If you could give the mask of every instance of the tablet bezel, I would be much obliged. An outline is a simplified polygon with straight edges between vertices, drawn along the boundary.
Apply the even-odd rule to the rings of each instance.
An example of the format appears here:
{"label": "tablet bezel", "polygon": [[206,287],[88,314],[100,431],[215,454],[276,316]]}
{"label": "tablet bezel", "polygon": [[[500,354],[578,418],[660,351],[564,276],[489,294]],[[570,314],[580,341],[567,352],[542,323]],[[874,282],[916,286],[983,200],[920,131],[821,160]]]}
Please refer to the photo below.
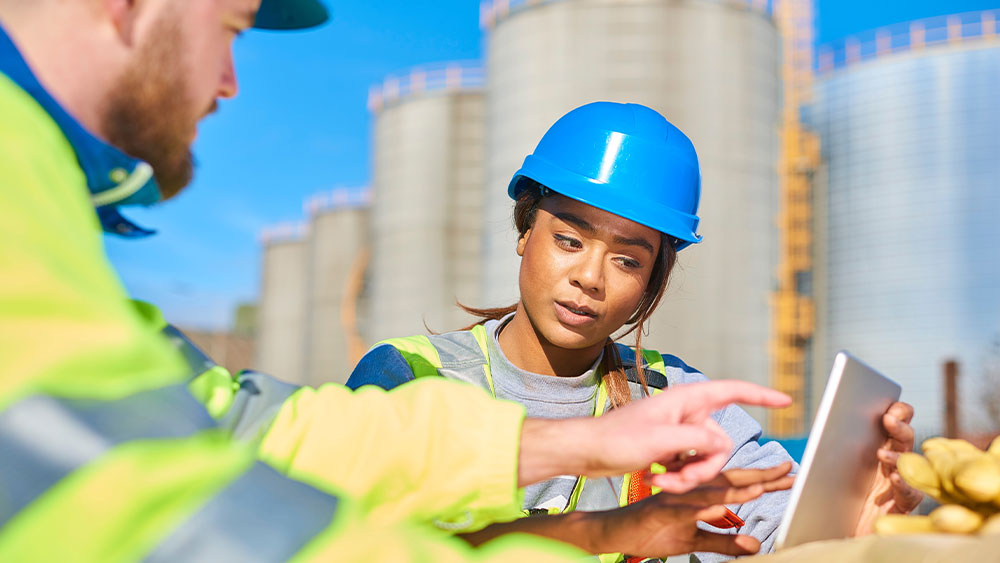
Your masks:
{"label": "tablet bezel", "polygon": [[843,350],[837,354],[806,445],[799,473],[794,484],[775,542],[775,549],[790,547],[813,541],[848,537],[853,535],[865,499],[878,466],[876,453],[887,438],[881,422],[882,416],[901,395],[901,386]]}

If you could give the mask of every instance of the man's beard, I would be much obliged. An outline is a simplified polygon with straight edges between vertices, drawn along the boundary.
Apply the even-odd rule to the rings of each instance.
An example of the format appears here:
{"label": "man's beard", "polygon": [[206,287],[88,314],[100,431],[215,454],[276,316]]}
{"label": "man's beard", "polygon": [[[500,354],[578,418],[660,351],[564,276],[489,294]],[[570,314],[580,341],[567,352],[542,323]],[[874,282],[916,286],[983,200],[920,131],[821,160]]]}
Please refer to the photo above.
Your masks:
{"label": "man's beard", "polygon": [[102,116],[102,129],[108,141],[128,154],[149,163],[152,168],[163,199],[170,199],[191,181],[193,174],[193,156],[190,148],[191,138],[201,114],[196,111],[194,101],[188,99],[188,79],[182,57],[184,36],[171,13],[161,19],[158,29],[152,32],[131,63],[120,76],[104,101]]}

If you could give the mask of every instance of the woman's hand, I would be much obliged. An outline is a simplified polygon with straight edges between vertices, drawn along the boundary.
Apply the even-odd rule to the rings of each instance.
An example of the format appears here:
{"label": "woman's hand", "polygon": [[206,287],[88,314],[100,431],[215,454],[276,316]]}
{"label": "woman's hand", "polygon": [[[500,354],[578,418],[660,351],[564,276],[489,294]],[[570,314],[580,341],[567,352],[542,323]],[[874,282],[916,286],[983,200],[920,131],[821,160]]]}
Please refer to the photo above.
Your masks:
{"label": "woman's hand", "polygon": [[905,514],[914,510],[923,498],[923,493],[905,483],[897,471],[897,463],[900,453],[913,451],[914,431],[910,425],[914,412],[913,407],[907,403],[895,402],[882,417],[883,426],[888,436],[887,440],[877,452],[879,463],[877,473],[865,503],[854,535],[864,535],[872,532],[875,519],[879,516],[892,513]]}
{"label": "woman's hand", "polygon": [[710,481],[684,494],[676,495],[660,493],[618,510],[606,512],[606,547],[614,547],[613,551],[643,557],[657,557],[696,552],[713,552],[736,556],[757,553],[761,543],[751,536],[711,532],[697,528],[696,522],[719,520],[726,514],[725,504],[741,504],[757,498],[767,492],[790,489],[795,477],[788,474],[792,467],[792,462],[786,462],[774,467],[763,469],[734,469],[723,472]]}

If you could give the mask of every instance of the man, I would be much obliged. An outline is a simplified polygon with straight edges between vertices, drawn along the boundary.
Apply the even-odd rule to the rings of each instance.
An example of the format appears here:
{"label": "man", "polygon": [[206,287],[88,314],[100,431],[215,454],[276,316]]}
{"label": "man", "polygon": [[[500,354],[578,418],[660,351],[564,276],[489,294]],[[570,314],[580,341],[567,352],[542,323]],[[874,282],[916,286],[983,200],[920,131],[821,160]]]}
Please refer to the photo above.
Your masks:
{"label": "man", "polygon": [[[466,545],[402,520],[437,521],[444,525],[470,525],[461,518],[486,521],[517,509],[517,487],[564,473],[598,476],[621,474],[694,448],[700,454],[679,472],[652,478],[655,485],[681,493],[719,471],[730,445],[712,424],[708,413],[732,401],[771,406],[786,405],[787,397],[745,383],[711,384],[678,391],[595,420],[525,421],[520,407],[494,401],[475,389],[432,380],[388,393],[372,390],[353,394],[339,386],[289,391],[262,375],[233,380],[214,371],[187,385],[194,374],[162,335],[156,312],[130,304],[104,256],[101,229],[129,235],[139,230],[116,211],[121,204],[148,204],[175,194],[192,178],[190,148],[200,119],[237,90],[231,54],[232,38],[250,27],[295,28],[321,24],[326,12],[313,0],[109,0],[5,0],[0,3],[0,351],[0,560],[280,560],[310,558],[385,560],[564,559],[579,553],[562,544],[524,536],[503,537],[474,555]],[[681,508],[661,500],[643,505],[657,516],[684,526],[651,549],[667,553],[709,546],[740,554],[754,549],[747,541],[696,532],[693,521],[716,513],[720,507],[699,508],[756,496],[781,475],[766,472],[740,475],[680,499]],[[576,523],[596,532],[610,525],[617,531],[593,549],[627,552],[632,511],[604,520]],[[232,431],[257,440],[267,465],[255,461],[255,450],[232,439]],[[285,478],[274,467],[324,490]],[[194,396],[225,422],[221,428]],[[346,488],[358,501],[337,495]]]}

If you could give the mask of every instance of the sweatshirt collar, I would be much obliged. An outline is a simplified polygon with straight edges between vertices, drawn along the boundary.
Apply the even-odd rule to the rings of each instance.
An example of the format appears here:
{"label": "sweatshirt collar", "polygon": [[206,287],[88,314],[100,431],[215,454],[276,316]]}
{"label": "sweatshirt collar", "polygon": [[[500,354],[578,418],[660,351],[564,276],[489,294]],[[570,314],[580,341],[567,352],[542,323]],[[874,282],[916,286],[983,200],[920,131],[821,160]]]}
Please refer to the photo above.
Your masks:
{"label": "sweatshirt collar", "polygon": [[91,198],[104,231],[131,238],[146,236],[155,232],[138,226],[123,217],[116,208],[127,205],[152,205],[160,200],[160,192],[149,164],[130,156],[93,135],[61,106],[42,86],[5,30],[0,25],[0,71],[31,96],[50,116],[60,128],[74,150],[78,162],[85,176]]}

